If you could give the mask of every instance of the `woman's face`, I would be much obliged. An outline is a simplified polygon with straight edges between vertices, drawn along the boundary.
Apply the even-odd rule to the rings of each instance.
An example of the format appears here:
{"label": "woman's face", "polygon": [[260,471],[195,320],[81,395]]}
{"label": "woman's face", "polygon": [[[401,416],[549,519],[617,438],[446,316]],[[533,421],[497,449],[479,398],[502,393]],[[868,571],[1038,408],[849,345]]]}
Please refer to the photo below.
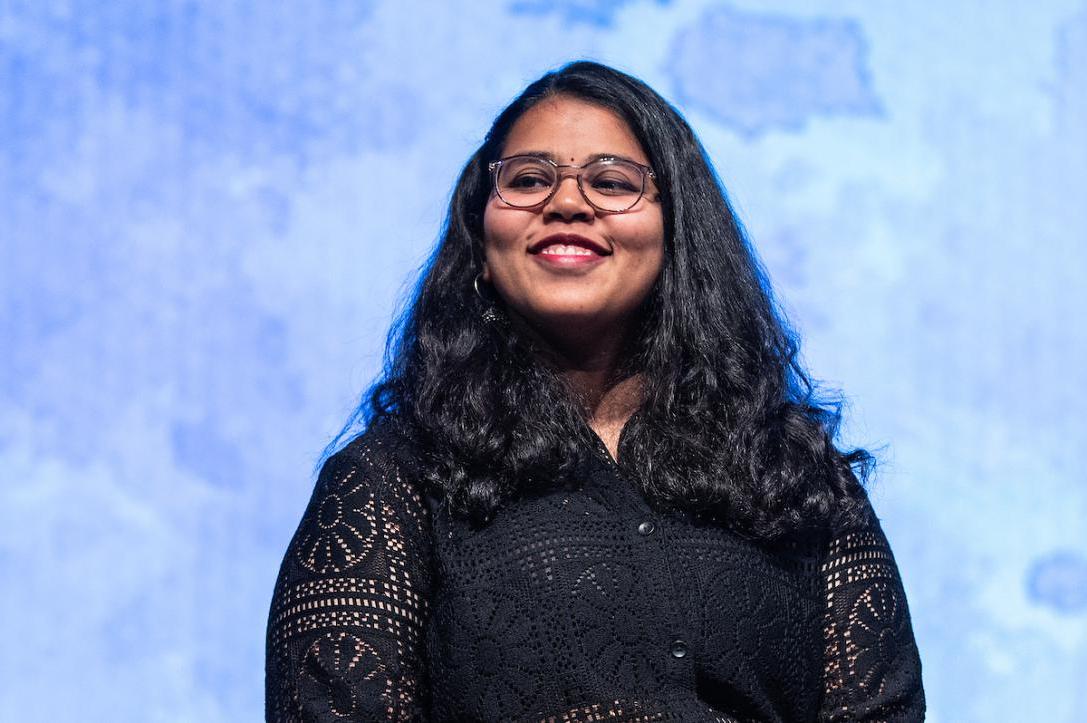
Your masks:
{"label": "woman's face", "polygon": [[[584,336],[624,328],[655,282],[662,265],[664,249],[663,216],[653,179],[646,179],[645,194],[628,212],[608,213],[592,207],[579,190],[574,169],[560,169],[566,173],[550,201],[530,209],[510,207],[492,190],[484,212],[484,280],[490,283],[510,308],[550,335]],[[583,165],[601,154],[626,158],[648,166],[649,160],[627,124],[611,110],[578,99],[560,96],[539,102],[520,117],[510,130],[501,157],[544,153],[558,164]]]}

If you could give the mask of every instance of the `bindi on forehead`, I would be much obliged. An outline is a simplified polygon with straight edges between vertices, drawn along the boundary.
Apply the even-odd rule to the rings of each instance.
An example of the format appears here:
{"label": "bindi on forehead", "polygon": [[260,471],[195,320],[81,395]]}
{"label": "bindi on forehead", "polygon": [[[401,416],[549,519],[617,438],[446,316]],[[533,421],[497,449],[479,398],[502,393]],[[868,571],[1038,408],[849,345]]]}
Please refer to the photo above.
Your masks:
{"label": "bindi on forehead", "polygon": [[560,155],[546,150],[526,149],[521,150],[511,149],[504,155],[511,156],[529,156],[549,160],[555,163],[562,164],[566,163],[573,164],[585,164],[602,159],[613,159],[629,161],[638,164],[646,164],[644,161],[625,153],[608,151],[593,153],[580,159],[575,156]]}
{"label": "bindi on forehead", "polygon": [[[628,124],[616,113],[610,109],[574,98],[560,96],[542,102],[526,111],[513,125],[501,152],[503,156],[522,155],[537,155],[532,149],[549,151],[538,155],[559,164],[573,164],[586,163],[600,157],[619,158],[645,164],[645,154]],[[578,155],[582,151],[608,151],[584,156]]]}

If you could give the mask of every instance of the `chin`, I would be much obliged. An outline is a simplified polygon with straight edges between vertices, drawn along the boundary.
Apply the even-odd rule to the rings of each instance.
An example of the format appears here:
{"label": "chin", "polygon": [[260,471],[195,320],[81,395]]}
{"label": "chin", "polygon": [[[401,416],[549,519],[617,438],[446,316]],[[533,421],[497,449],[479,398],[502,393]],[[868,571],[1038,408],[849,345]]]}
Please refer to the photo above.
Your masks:
{"label": "chin", "polygon": [[613,310],[602,308],[598,306],[574,305],[549,306],[544,309],[534,309],[527,317],[532,321],[533,325],[543,327],[558,333],[570,333],[586,327],[598,327],[610,325],[618,321]]}
{"label": "chin", "polygon": [[546,304],[532,307],[528,312],[531,317],[543,321],[550,319],[557,320],[581,318],[590,319],[610,315],[613,311],[602,304],[574,300],[564,301],[563,302]]}

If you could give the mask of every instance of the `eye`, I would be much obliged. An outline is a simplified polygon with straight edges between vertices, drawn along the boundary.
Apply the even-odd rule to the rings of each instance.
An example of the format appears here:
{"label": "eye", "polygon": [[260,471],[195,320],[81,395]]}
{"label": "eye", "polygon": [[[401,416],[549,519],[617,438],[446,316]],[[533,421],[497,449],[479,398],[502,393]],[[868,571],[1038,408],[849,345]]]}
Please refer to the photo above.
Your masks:
{"label": "eye", "polygon": [[505,185],[509,188],[513,189],[530,190],[536,190],[544,188],[549,188],[552,184],[550,178],[538,172],[532,171],[525,171],[517,174],[513,177],[507,180]]}
{"label": "eye", "polygon": [[621,173],[613,172],[604,172],[592,179],[592,186],[595,190],[612,195],[620,194],[637,193],[639,189],[639,185],[632,179]]}

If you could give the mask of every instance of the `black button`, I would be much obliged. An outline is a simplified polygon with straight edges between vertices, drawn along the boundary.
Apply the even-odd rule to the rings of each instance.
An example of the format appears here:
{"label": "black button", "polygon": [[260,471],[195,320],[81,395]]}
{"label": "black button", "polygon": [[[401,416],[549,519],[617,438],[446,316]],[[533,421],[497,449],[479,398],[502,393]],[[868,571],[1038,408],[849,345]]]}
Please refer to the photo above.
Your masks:
{"label": "black button", "polygon": [[687,645],[683,640],[677,639],[672,642],[671,647],[671,653],[674,658],[682,658],[686,656],[687,652]]}
{"label": "black button", "polygon": [[648,535],[652,533],[655,529],[655,524],[651,521],[642,521],[638,526],[638,532],[643,535]]}

